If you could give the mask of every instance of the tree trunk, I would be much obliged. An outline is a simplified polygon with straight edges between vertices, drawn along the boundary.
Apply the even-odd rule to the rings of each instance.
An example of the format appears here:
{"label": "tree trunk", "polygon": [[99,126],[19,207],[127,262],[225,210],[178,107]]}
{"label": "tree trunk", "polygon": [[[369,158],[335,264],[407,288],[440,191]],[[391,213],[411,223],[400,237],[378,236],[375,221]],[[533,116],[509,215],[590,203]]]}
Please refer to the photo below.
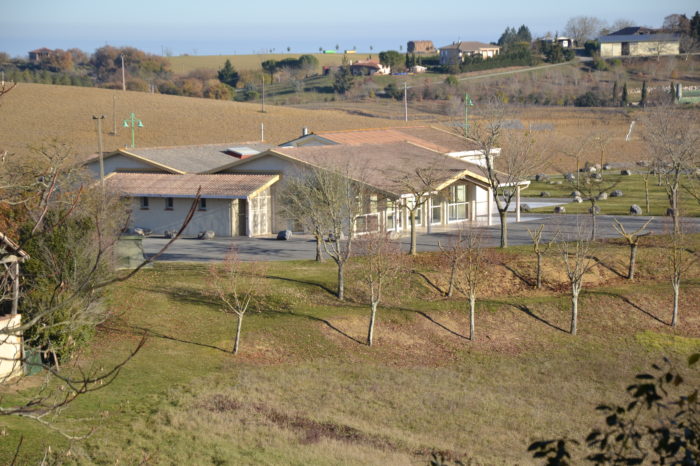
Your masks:
{"label": "tree trunk", "polygon": [[672,216],[674,228],[674,234],[680,234],[680,218],[678,208],[678,188],[672,188],[672,196],[671,200]]}
{"label": "tree trunk", "polygon": [[673,287],[673,311],[671,325],[672,327],[676,327],[679,322],[678,312],[679,310],[679,296],[680,282],[675,282],[674,280]]}
{"label": "tree trunk", "polygon": [[323,238],[322,234],[318,233],[315,233],[316,245],[316,254],[315,261],[319,262],[323,262],[323,255],[322,246]]}
{"label": "tree trunk", "polygon": [[578,299],[580,291],[576,285],[572,285],[571,306],[571,319],[570,332],[573,336],[577,334],[577,328],[578,306]]}
{"label": "tree trunk", "polygon": [[410,248],[409,255],[417,255],[417,236],[416,227],[415,210],[410,210],[410,226],[411,230],[410,243]]}
{"label": "tree trunk", "polygon": [[237,355],[239,348],[240,339],[242,324],[243,316],[239,314],[237,316],[237,326],[235,340],[233,349],[233,353]]}
{"label": "tree trunk", "polygon": [[626,277],[630,280],[634,279],[636,262],[637,246],[636,242],[630,245],[630,255],[628,273],[628,277]]}
{"label": "tree trunk", "polygon": [[597,226],[596,203],[593,203],[591,212],[592,216],[592,224],[591,237],[591,241],[595,241],[596,238]]}
{"label": "tree trunk", "polygon": [[367,342],[368,346],[372,346],[373,342],[374,327],[375,323],[377,308],[378,303],[374,301],[371,304],[371,312],[369,325],[368,332]]}
{"label": "tree trunk", "polygon": [[507,233],[508,235],[507,226],[507,212],[505,209],[501,210],[499,208],[500,232],[500,248],[508,248],[508,242]]}
{"label": "tree trunk", "polygon": [[337,264],[338,268],[337,277],[338,282],[337,287],[337,296],[340,301],[344,300],[344,262],[338,262]]}
{"label": "tree trunk", "polygon": [[649,196],[648,175],[643,178],[644,182],[645,196],[645,215],[650,215],[650,201]]}
{"label": "tree trunk", "polygon": [[475,294],[472,292],[470,292],[469,301],[469,337],[470,341],[474,341],[475,337]]}
{"label": "tree trunk", "polygon": [[452,297],[452,296],[454,292],[454,285],[457,266],[457,262],[453,262],[451,265],[451,269],[448,287],[447,296],[448,297]]}

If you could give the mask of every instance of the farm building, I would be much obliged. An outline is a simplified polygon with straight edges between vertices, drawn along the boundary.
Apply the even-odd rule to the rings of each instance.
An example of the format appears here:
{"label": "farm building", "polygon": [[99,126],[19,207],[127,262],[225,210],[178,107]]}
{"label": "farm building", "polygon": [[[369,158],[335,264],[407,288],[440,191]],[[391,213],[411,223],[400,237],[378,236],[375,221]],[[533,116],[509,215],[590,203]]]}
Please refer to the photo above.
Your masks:
{"label": "farm building", "polygon": [[599,37],[601,57],[640,56],[677,55],[680,53],[680,33],[665,33],[652,29],[640,27],[627,27],[607,35]]}
{"label": "farm building", "polygon": [[18,311],[18,307],[20,295],[20,270],[21,264],[29,259],[29,255],[4,234],[0,232],[0,383],[21,374],[22,366],[22,333],[12,330],[21,326],[21,316]]}
{"label": "farm building", "polygon": [[195,214],[182,234],[194,236],[204,231],[212,231],[218,236],[257,236],[271,234],[271,220],[273,213],[270,197],[270,187],[279,180],[279,176],[254,174],[213,175],[156,173],[134,173],[114,172],[106,178],[106,187],[109,191],[131,200],[131,226],[150,230],[156,234],[179,230],[190,209],[198,191],[200,195]]}
{"label": "farm building", "polygon": [[359,76],[384,75],[388,75],[391,71],[390,67],[382,65],[379,61],[373,60],[361,60],[350,64],[350,72],[354,75]]}
{"label": "farm building", "polygon": [[485,58],[490,58],[496,56],[500,51],[500,46],[471,41],[469,42],[456,42],[446,46],[440,47],[440,65],[451,65],[458,64],[464,61],[465,58],[470,56],[479,55]]}
{"label": "farm building", "polygon": [[38,62],[42,60],[50,57],[54,52],[53,50],[43,47],[45,48],[42,48],[30,51],[28,54],[29,61]]}
{"label": "farm building", "polygon": [[407,46],[407,52],[417,54],[437,54],[437,50],[434,45],[432,41],[428,40],[416,40],[412,41],[408,41]]}

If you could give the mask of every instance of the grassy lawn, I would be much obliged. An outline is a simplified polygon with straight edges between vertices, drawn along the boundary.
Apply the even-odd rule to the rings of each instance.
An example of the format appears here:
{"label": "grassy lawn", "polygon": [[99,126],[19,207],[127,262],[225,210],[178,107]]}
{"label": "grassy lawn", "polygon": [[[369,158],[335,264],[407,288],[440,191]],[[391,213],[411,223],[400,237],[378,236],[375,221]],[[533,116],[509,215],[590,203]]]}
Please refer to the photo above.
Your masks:
{"label": "grassy lawn", "polygon": [[[37,463],[48,446],[66,462],[107,464],[427,464],[432,451],[479,464],[532,464],[525,449],[532,440],[566,434],[580,437],[600,421],[594,407],[601,402],[624,401],[624,389],[635,375],[666,354],[678,364],[691,352],[700,350],[700,270],[692,269],[681,293],[681,326],[669,328],[671,292],[658,265],[665,254],[650,237],[640,248],[638,280],[631,284],[622,278],[627,250],[617,244],[605,244],[595,254],[605,260],[588,279],[580,307],[579,336],[568,335],[569,311],[562,275],[551,256],[546,261],[544,290],[533,290],[522,278],[532,277],[533,260],[526,246],[493,253],[516,273],[494,264],[483,270],[490,284],[482,290],[478,304],[475,341],[466,340],[467,324],[464,297],[446,299],[416,276],[379,313],[374,347],[357,343],[365,338],[368,313],[358,283],[349,276],[348,301],[340,304],[329,291],[335,287],[335,269],[331,263],[318,264],[308,261],[271,263],[267,265],[262,311],[249,315],[244,323],[241,354],[232,356],[234,319],[220,312],[204,291],[208,281],[207,268],[195,265],[161,264],[110,290],[108,304],[116,315],[102,327],[95,342],[81,357],[81,361],[106,366],[126,356],[146,328],[150,335],[145,347],[133,358],[113,384],[79,399],[54,420],[58,426],[77,435],[95,429],[87,440],[72,442],[30,420],[7,418],[1,420],[0,462],[9,463],[21,435],[20,463]],[[432,254],[418,256],[415,266],[443,287]],[[698,370],[687,375],[688,384],[700,384]],[[700,237],[695,236],[691,248],[700,246]]]}
{"label": "grassy lawn", "polygon": [[[608,215],[629,215],[630,205],[635,204],[641,207],[645,215],[664,216],[669,205],[664,186],[659,186],[656,179],[653,175],[649,177],[649,196],[651,209],[649,213],[645,212],[645,194],[643,176],[636,173],[630,176],[619,176],[619,170],[604,173],[606,184],[609,180],[618,179],[619,183],[609,191],[618,190],[622,191],[623,196],[599,201],[597,205],[601,208],[601,213]],[[539,197],[541,192],[548,192],[553,198],[570,198],[574,188],[564,180],[563,175],[552,175],[549,182],[532,182],[529,188],[523,191],[523,195],[529,197]],[[683,216],[700,216],[700,204],[692,197],[682,190],[681,199],[681,207]],[[567,213],[588,213],[591,203],[584,200],[583,204],[572,202],[565,205]],[[553,208],[541,208],[532,210],[536,212],[551,212]]]}

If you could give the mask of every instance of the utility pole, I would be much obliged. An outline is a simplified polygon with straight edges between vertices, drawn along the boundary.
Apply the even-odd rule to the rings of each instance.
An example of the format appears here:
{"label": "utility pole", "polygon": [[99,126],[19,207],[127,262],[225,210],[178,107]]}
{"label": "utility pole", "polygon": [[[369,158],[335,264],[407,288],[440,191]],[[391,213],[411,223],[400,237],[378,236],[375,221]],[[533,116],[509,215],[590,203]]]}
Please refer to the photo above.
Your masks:
{"label": "utility pole", "polygon": [[117,131],[116,110],[116,93],[114,93],[113,96],[113,113],[112,117],[113,121],[113,130],[112,135],[116,136],[117,135]]}
{"label": "utility pole", "polygon": [[122,79],[123,91],[127,90],[126,89],[125,78],[125,68],[124,57],[123,53],[119,56],[121,56]]}
{"label": "utility pole", "polygon": [[103,115],[93,115],[92,119],[97,121],[98,143],[99,166],[100,168],[100,178],[101,186],[104,193],[104,175],[105,177],[104,168],[103,146],[102,135],[102,121],[106,117]]}
{"label": "utility pole", "polygon": [[141,120],[136,118],[134,113],[132,112],[129,118],[123,121],[123,127],[127,128],[131,128],[131,148],[135,148],[135,128],[138,127],[142,128],[144,126]]}
{"label": "utility pole", "polygon": [[262,89],[261,108],[261,113],[265,113],[265,89],[264,76],[262,76]]}
{"label": "utility pole", "polygon": [[404,106],[405,120],[407,123],[408,119],[408,115],[407,100],[407,82],[404,82]]}

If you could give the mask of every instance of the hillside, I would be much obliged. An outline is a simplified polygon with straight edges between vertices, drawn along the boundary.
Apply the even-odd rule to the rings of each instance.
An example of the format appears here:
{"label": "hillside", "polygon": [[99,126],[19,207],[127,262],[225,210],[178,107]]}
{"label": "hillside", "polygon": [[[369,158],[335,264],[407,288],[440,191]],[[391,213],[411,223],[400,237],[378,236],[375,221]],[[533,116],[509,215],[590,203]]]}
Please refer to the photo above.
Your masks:
{"label": "hillside", "polygon": [[[121,126],[122,121],[133,111],[143,122],[144,127],[137,129],[136,146],[153,146],[224,142],[258,141],[261,135],[260,124],[265,124],[265,142],[280,143],[300,135],[303,126],[315,130],[348,129],[356,128],[392,126],[398,122],[385,119],[352,115],[338,111],[313,111],[282,107],[266,106],[266,113],[260,113],[260,103],[242,103],[137,92],[22,83],[0,100],[0,148],[19,153],[27,150],[27,146],[39,144],[44,140],[55,138],[70,142],[80,155],[97,151],[97,137],[92,115],[105,114],[104,143],[105,151],[130,144],[130,130]],[[116,96],[117,136],[108,135],[112,128],[113,100]]]}
{"label": "hillside", "polygon": [[[282,60],[286,58],[297,58],[304,53],[289,53],[287,54],[261,54],[239,55],[219,55],[197,56],[184,55],[172,57],[168,57],[173,72],[180,74],[185,74],[197,69],[220,69],[228,58],[238,71],[256,71],[261,69],[261,62],[268,60]],[[333,54],[312,53],[307,55],[312,55],[318,59],[320,66],[334,66],[341,65],[344,56],[353,61],[364,60],[373,55],[371,54],[357,53],[344,55],[343,53]],[[373,58],[377,59],[377,53],[375,53]]]}

